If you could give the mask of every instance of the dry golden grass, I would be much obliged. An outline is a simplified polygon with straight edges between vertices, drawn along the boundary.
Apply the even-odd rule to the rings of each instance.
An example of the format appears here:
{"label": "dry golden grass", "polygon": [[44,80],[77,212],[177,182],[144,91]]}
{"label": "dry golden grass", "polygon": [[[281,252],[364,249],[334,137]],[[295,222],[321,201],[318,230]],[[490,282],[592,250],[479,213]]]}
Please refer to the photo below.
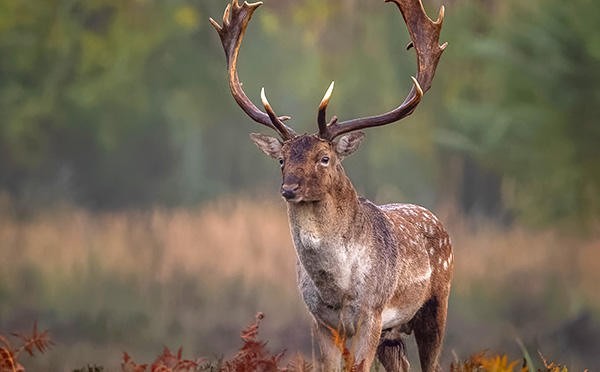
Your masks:
{"label": "dry golden grass", "polygon": [[[118,275],[134,276],[151,272],[157,281],[164,281],[176,274],[203,275],[214,275],[219,278],[241,277],[254,282],[264,281],[284,287],[293,296],[295,292],[295,255],[290,238],[285,206],[277,200],[256,201],[225,198],[195,210],[177,209],[156,209],[151,212],[126,212],[93,214],[85,210],[74,208],[64,208],[43,213],[22,223],[5,216],[0,216],[0,244],[9,260],[0,260],[0,270],[7,279],[26,265],[33,266],[43,274],[66,280],[73,273],[94,268]],[[451,235],[456,255],[454,291],[467,292],[477,283],[498,283],[527,274],[529,279],[522,289],[536,292],[550,276],[572,286],[596,306],[600,306],[600,294],[597,290],[597,284],[600,280],[600,231],[586,236],[565,235],[558,230],[534,231],[517,225],[508,229],[482,223],[476,227],[462,219],[440,213]]]}
{"label": "dry golden grass", "polygon": [[100,269],[117,274],[133,275],[151,271],[159,281],[168,279],[175,274],[214,274],[223,279],[241,275],[248,280],[264,280],[276,283],[294,284],[294,254],[284,206],[270,202],[253,202],[236,200],[232,202],[222,201],[211,203],[198,210],[171,210],[157,209],[151,212],[126,212],[93,214],[82,209],[70,208],[41,213],[32,219],[20,222],[5,216],[0,217],[0,242],[4,251],[12,259],[0,261],[0,270],[9,277],[25,265],[32,265],[43,274],[58,277],[70,272],[86,270],[91,262]]}
{"label": "dry golden grass", "polygon": [[[122,347],[114,341],[121,332],[135,332],[147,339],[167,342],[164,335],[174,329],[169,340],[187,350],[197,346],[204,353],[209,350],[229,353],[235,345],[235,332],[251,312],[263,310],[270,315],[270,327],[265,330],[272,347],[296,349],[310,343],[308,328],[310,321],[298,295],[295,280],[295,253],[291,242],[284,202],[277,200],[254,200],[225,198],[196,209],[155,209],[149,212],[129,211],[106,213],[95,213],[69,206],[40,213],[29,219],[18,221],[0,212],[0,245],[4,259],[0,261],[0,290],[8,292],[15,303],[2,302],[5,326],[36,320],[26,314],[46,314],[39,320],[64,332],[76,329],[69,340],[72,345],[54,353],[57,371],[86,362],[103,362]],[[497,347],[498,330],[511,321],[504,305],[519,302],[524,297],[541,307],[516,311],[536,311],[547,308],[541,302],[551,299],[542,296],[548,292],[565,310],[555,318],[554,330],[568,317],[576,316],[582,309],[600,308],[600,292],[596,289],[600,279],[600,230],[583,236],[556,230],[535,231],[521,226],[502,228],[489,223],[476,223],[437,210],[452,238],[456,256],[453,294],[463,305],[453,307],[455,316],[448,329],[452,339],[449,350],[457,350],[463,357],[479,349],[485,339],[485,347]],[[493,322],[486,328],[468,328],[481,333],[474,337],[462,335],[462,326],[473,321],[471,308],[476,306],[497,306]],[[526,337],[533,337],[547,328],[548,317],[522,331]],[[36,277],[32,294],[22,298],[18,297],[32,274]],[[153,349],[146,343],[137,350],[136,359]],[[141,326],[134,322],[136,314],[142,319]],[[118,293],[110,297],[107,291],[116,289]],[[132,343],[125,350],[136,353]],[[481,298],[482,288],[488,297]],[[468,311],[463,317],[456,312]]]}
{"label": "dry golden grass", "polygon": [[171,342],[188,350],[193,346],[206,353],[227,353],[235,350],[236,331],[251,313],[261,310],[271,313],[272,325],[266,332],[273,346],[299,347],[310,334],[304,327],[293,327],[294,322],[310,324],[295,285],[295,255],[290,239],[285,206],[277,202],[226,201],[221,199],[198,209],[156,209],[149,212],[127,211],[108,213],[94,213],[71,206],[53,209],[19,221],[0,211],[0,247],[3,258],[0,262],[0,327],[20,327],[36,319],[46,327],[63,334],[60,340],[70,345],[46,357],[32,361],[40,366],[52,361],[55,370],[74,368],[83,361],[100,362],[123,347],[119,343],[141,336],[145,342],[128,346],[127,350],[138,356],[152,352],[152,343]]}
{"label": "dry golden grass", "polygon": [[534,230],[518,225],[506,228],[488,223],[479,224],[474,226],[463,219],[449,218],[446,224],[450,232],[456,257],[453,290],[464,293],[483,283],[493,286],[518,283],[520,293],[541,293],[550,279],[569,288],[579,296],[582,295],[596,307],[600,306],[600,295],[597,285],[600,281],[600,231],[591,232],[585,235],[565,232],[558,229]]}

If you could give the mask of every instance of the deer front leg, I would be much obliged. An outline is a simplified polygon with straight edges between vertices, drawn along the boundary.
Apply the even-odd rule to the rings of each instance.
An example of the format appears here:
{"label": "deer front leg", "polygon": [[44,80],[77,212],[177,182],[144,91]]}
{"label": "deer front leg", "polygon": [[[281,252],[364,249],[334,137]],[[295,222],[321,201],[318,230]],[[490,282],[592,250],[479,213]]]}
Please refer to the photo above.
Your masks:
{"label": "deer front leg", "polygon": [[318,366],[317,371],[324,372],[338,371],[341,367],[341,357],[342,355],[339,347],[336,343],[346,342],[335,335],[334,335],[331,329],[317,321],[314,328],[320,351],[320,357],[318,361]]}
{"label": "deer front leg", "polygon": [[356,364],[358,365],[362,363],[363,367],[362,371],[369,371],[372,363],[374,359],[381,335],[381,313],[373,312],[374,313],[364,314],[358,328],[358,332],[354,341],[355,345],[354,359]]}

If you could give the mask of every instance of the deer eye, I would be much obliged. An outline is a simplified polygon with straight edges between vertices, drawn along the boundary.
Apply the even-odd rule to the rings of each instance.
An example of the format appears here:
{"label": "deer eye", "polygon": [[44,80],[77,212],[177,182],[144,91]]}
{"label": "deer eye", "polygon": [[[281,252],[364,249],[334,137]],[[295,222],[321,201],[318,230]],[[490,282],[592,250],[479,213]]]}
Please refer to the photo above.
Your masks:
{"label": "deer eye", "polygon": [[283,158],[279,158],[279,162],[282,167],[284,163],[284,162]]}
{"label": "deer eye", "polygon": [[327,165],[328,164],[330,159],[328,159],[330,158],[326,156],[322,158],[321,157],[321,162],[323,165]]}

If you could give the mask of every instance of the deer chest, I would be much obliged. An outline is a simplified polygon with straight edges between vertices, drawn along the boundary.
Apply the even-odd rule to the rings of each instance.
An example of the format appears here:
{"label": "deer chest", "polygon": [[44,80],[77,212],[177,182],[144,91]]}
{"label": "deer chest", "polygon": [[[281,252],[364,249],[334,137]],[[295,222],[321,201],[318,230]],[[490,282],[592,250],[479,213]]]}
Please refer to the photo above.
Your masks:
{"label": "deer chest", "polygon": [[299,262],[325,302],[345,301],[361,296],[360,292],[371,271],[371,259],[365,246],[354,243],[345,243],[338,239],[327,239],[319,238],[312,234],[299,232],[294,235],[294,243],[297,253]]}

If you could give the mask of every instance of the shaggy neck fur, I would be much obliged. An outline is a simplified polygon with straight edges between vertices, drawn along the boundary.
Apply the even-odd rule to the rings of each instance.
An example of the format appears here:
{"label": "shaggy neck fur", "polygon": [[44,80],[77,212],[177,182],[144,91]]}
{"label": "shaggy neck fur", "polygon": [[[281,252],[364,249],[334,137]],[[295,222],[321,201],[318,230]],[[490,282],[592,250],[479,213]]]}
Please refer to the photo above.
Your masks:
{"label": "shaggy neck fur", "polygon": [[294,236],[301,229],[303,234],[311,234],[317,241],[328,237],[336,238],[345,235],[346,232],[354,228],[355,220],[358,218],[360,205],[357,194],[351,182],[342,169],[336,181],[335,186],[328,191],[321,200],[313,202],[288,203],[288,213],[290,225]]}

